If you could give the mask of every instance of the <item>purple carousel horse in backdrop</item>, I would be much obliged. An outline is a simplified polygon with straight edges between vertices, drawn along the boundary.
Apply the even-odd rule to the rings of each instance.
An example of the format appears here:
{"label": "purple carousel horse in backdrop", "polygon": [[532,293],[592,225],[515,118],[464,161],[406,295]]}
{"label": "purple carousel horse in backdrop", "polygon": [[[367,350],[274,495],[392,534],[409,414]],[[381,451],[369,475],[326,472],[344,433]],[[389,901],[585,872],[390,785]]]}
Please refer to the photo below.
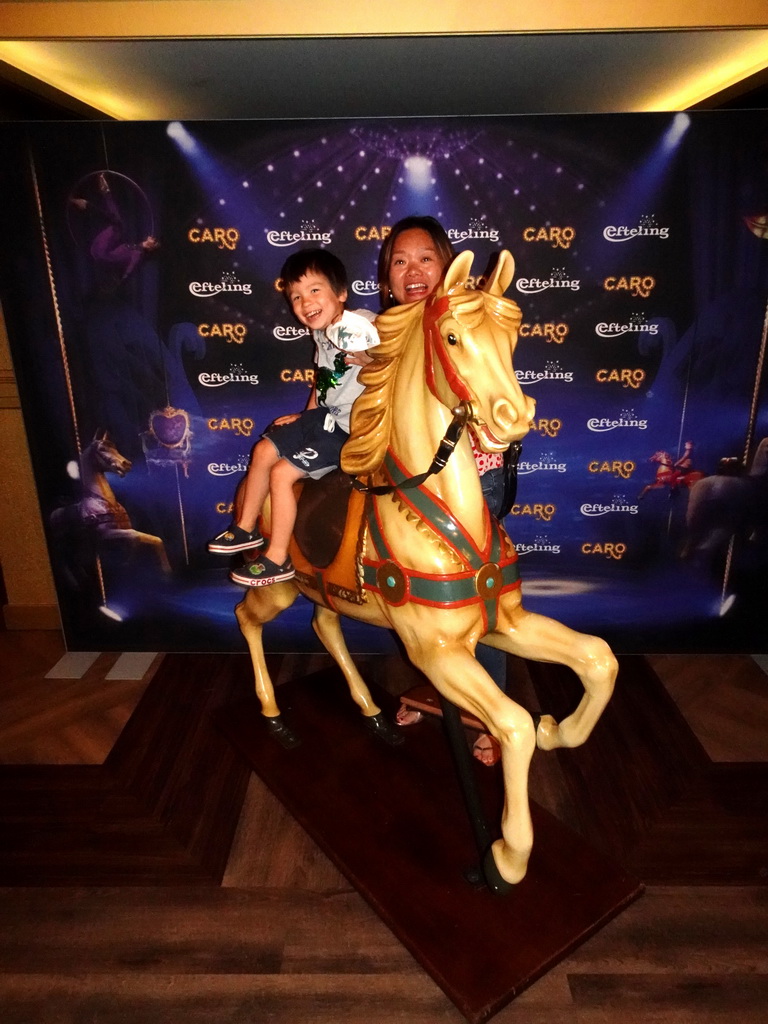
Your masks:
{"label": "purple carousel horse in backdrop", "polygon": [[123,478],[132,467],[132,463],[120,453],[106,431],[96,434],[79,456],[79,471],[81,494],[80,501],[61,506],[53,511],[49,520],[54,544],[64,557],[66,569],[71,583],[80,588],[89,558],[113,551],[124,552],[129,559],[144,553],[164,572],[170,572],[171,568],[162,538],[134,529],[127,511],[114,494],[105,474],[113,473]]}

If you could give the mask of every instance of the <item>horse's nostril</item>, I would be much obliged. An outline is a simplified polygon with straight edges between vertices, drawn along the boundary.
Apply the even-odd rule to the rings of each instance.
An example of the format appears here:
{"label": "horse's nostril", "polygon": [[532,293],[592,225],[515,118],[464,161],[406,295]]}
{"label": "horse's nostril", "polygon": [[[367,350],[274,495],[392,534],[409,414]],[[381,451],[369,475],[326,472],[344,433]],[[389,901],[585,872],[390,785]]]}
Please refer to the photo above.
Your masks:
{"label": "horse's nostril", "polygon": [[518,421],[518,415],[513,405],[505,399],[499,399],[494,404],[492,408],[493,417],[497,426],[503,428],[511,428]]}

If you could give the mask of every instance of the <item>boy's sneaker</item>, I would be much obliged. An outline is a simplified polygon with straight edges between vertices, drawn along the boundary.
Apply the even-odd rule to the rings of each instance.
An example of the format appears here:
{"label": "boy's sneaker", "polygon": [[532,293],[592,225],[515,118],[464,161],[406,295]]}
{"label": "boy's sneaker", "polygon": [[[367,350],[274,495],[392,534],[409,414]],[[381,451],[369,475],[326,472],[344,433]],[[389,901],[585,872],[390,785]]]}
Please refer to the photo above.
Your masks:
{"label": "boy's sneaker", "polygon": [[289,556],[282,565],[277,565],[265,556],[230,572],[230,579],[239,584],[254,587],[264,586],[292,579],[295,575],[295,571]]}
{"label": "boy's sneaker", "polygon": [[207,548],[209,552],[216,553],[230,554],[260,547],[264,544],[264,540],[258,532],[250,533],[233,524],[225,531],[208,543]]}

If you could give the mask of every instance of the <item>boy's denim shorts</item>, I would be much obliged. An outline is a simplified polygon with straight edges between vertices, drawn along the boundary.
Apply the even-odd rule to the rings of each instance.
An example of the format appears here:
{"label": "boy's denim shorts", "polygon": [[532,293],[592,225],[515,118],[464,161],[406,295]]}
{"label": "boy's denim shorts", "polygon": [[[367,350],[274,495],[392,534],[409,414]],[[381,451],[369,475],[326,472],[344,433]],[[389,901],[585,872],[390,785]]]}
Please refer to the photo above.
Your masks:
{"label": "boy's denim shorts", "polygon": [[326,430],[325,425],[328,414],[327,409],[319,408],[302,411],[298,419],[288,424],[268,429],[262,436],[273,444],[281,457],[286,459],[306,476],[312,479],[318,479],[340,466],[341,450],[349,435],[336,424],[333,431]]}

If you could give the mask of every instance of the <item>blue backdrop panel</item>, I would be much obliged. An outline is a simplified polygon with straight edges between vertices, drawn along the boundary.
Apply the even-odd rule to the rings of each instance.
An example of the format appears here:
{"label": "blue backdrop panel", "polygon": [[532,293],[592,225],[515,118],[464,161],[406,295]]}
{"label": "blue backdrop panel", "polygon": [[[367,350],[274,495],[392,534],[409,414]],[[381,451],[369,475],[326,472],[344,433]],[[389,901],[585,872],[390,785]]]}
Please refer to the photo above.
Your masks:
{"label": "blue backdrop panel", "polygon": [[[430,213],[444,224],[457,248],[475,252],[474,276],[500,248],[510,248],[517,265],[510,292],[524,311],[515,367],[525,392],[537,400],[536,420],[522,450],[517,501],[506,523],[520,553],[526,606],[605,637],[618,652],[766,649],[766,617],[768,416],[763,385],[768,282],[768,120],[763,111],[680,114],[256,122],[2,124],[2,295],[67,641],[71,649],[231,650],[244,647],[232,611],[243,592],[228,580],[228,562],[206,553],[206,541],[228,525],[233,494],[261,431],[276,416],[303,408],[312,382],[312,344],[275,289],[282,261],[301,247],[323,245],[338,253],[349,271],[352,307],[379,308],[374,272],[381,242],[396,219],[412,213]],[[269,627],[265,640],[272,649],[315,649],[304,600]],[[352,650],[390,649],[389,634],[349,623],[345,627]],[[122,458],[103,472],[93,443],[107,433]]]}

